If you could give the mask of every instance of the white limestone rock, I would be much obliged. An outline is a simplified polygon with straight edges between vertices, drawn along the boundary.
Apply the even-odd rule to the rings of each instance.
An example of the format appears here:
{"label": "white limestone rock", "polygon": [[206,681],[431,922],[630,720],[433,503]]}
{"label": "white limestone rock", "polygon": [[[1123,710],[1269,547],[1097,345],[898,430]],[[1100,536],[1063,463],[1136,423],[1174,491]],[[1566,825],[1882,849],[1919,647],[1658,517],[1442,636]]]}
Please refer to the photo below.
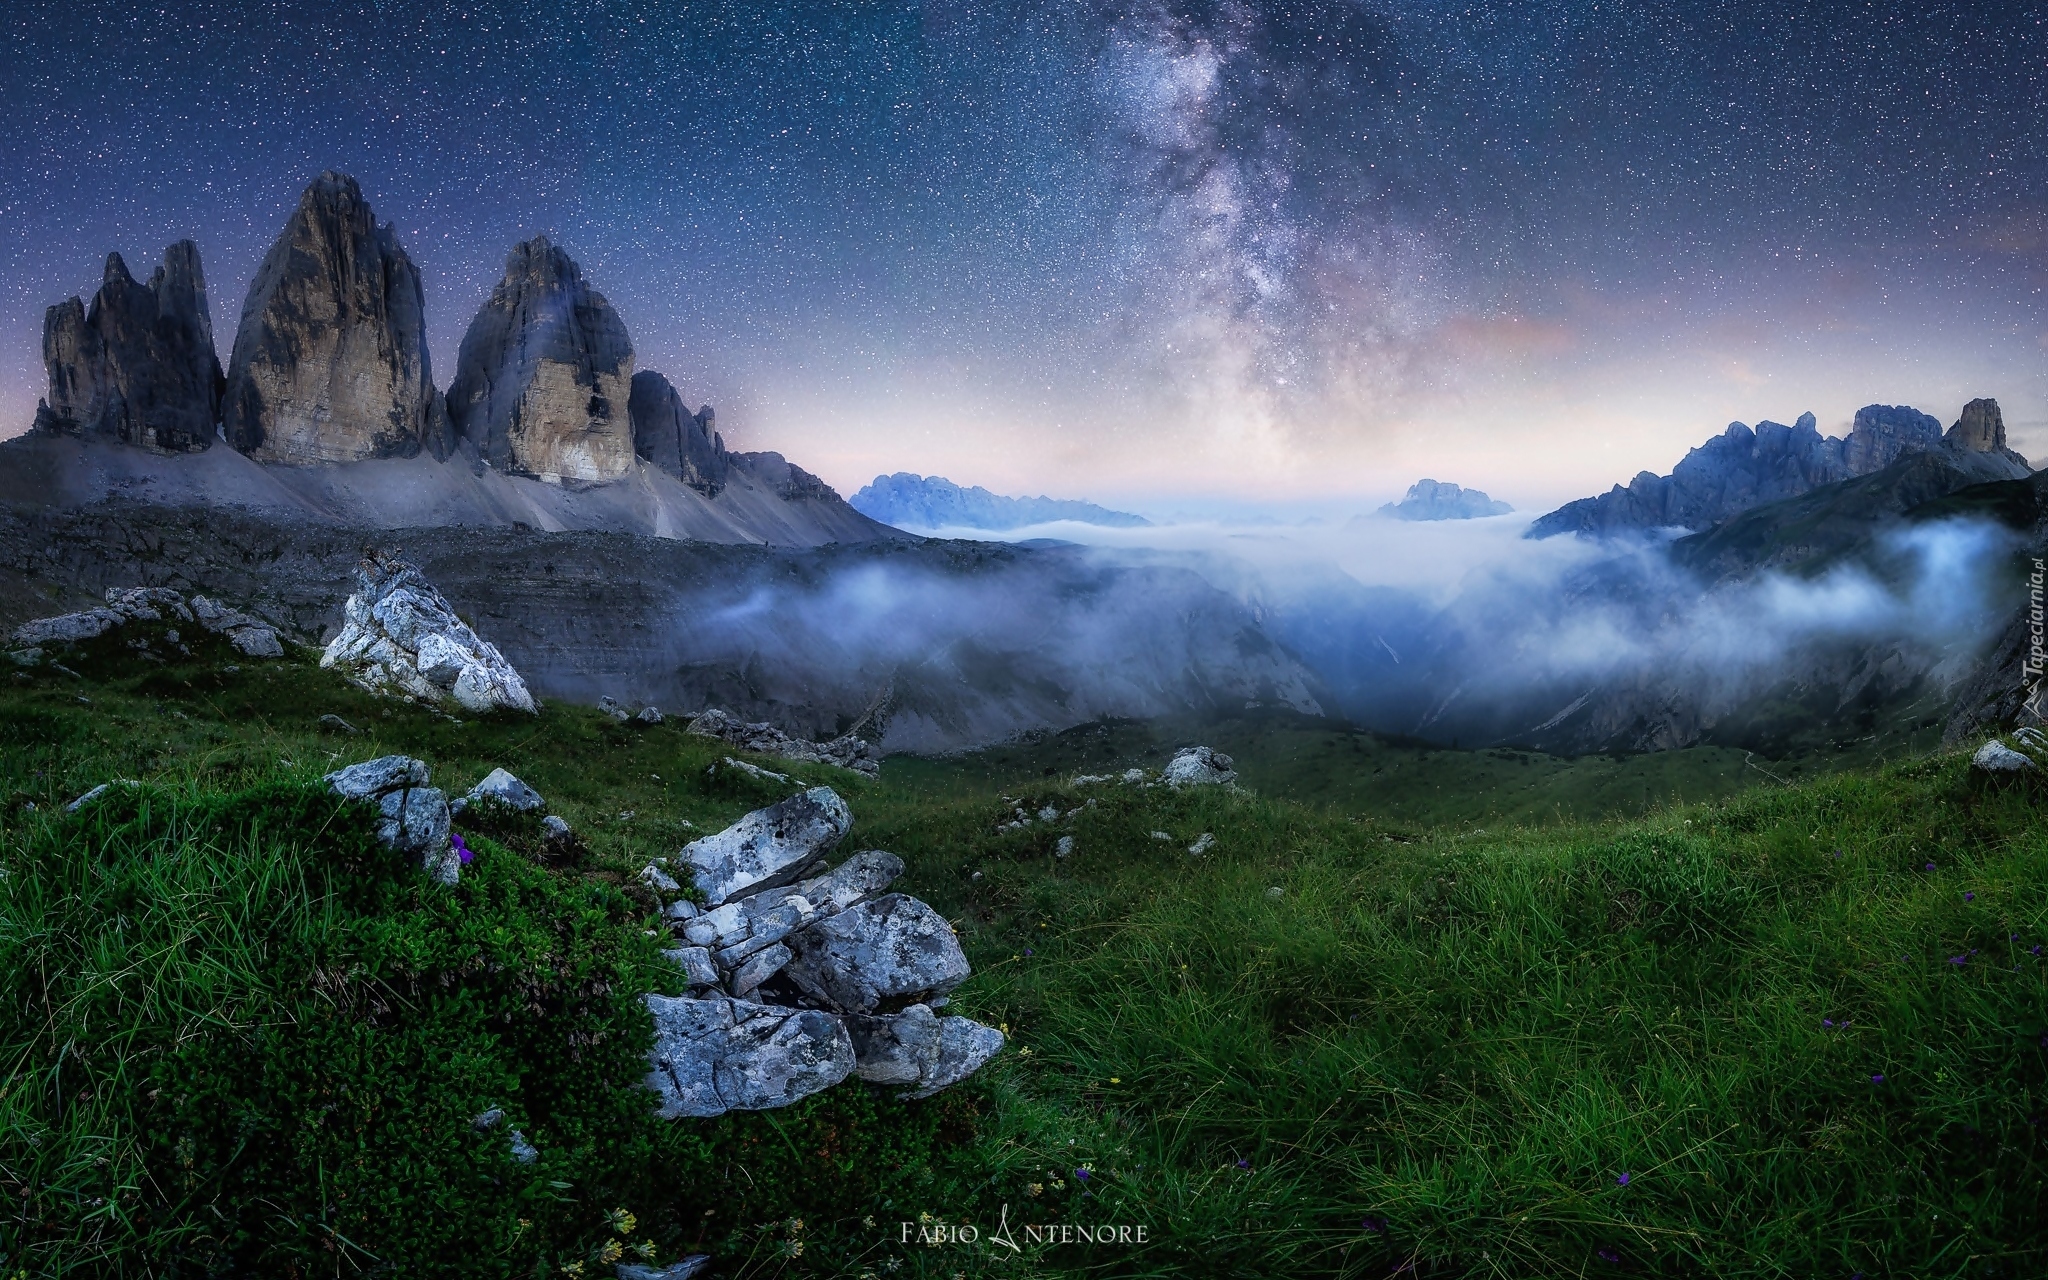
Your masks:
{"label": "white limestone rock", "polygon": [[536,714],[536,706],[522,678],[495,647],[477,636],[415,567],[394,557],[374,553],[357,566],[357,592],[346,601],[344,626],[322,654],[321,665],[342,671],[351,681],[372,692],[405,697],[436,705],[449,701],[477,714],[503,707]]}
{"label": "white limestone rock", "polygon": [[746,722],[719,708],[711,708],[693,718],[686,727],[688,732],[724,741],[748,751],[802,762],[832,764],[871,776],[879,775],[879,762],[873,756],[871,744],[851,734],[823,743],[808,742],[794,738],[767,722]]}
{"label": "white limestone rock", "polygon": [[721,997],[702,999],[648,995],[644,999],[654,1019],[656,1035],[646,1084],[659,1096],[658,1114],[666,1118],[715,1116],[730,1110],[760,1110],[784,1106],[839,1083],[852,1072],[856,1061],[848,1030],[838,1019],[820,1011],[776,1007]]}
{"label": "white limestone rock", "polygon": [[950,924],[930,906],[904,894],[892,893],[856,906],[791,935],[788,943],[795,955],[784,972],[808,996],[846,1012],[871,1013],[886,1001],[904,998],[923,1000],[946,994],[966,978],[971,970]]}
{"label": "white limestone rock", "polygon": [[1976,768],[1992,774],[2014,774],[2034,771],[2038,768],[2029,757],[1994,739],[1985,743],[1973,756],[1972,763]]}
{"label": "white limestone rock", "polygon": [[681,861],[692,869],[694,880],[709,904],[716,906],[742,893],[784,884],[797,878],[814,860],[831,849],[851,826],[852,818],[845,801],[829,788],[817,787],[747,815],[723,831],[688,844],[681,851]]}
{"label": "white limestone rock", "polygon": [[1169,786],[1180,787],[1194,785],[1225,785],[1235,782],[1237,775],[1233,768],[1233,758],[1205,746],[1195,746],[1179,751],[1163,772],[1162,778]]}
{"label": "white limestone rock", "polygon": [[443,792],[428,786],[429,774],[425,762],[405,756],[392,755],[354,765],[326,775],[324,780],[336,794],[374,804],[380,811],[376,834],[388,847],[419,858],[423,869],[440,884],[453,885],[459,880],[461,862],[450,840],[450,808]]}
{"label": "white limestone rock", "polygon": [[918,1003],[890,1016],[850,1015],[846,1021],[855,1052],[857,1075],[872,1083],[909,1085],[905,1099],[924,1098],[971,1075],[1000,1051],[1006,1039],[1000,1031],[964,1017],[936,1015],[928,1005]]}
{"label": "white limestone rock", "polygon": [[545,801],[537,791],[501,767],[497,767],[452,806],[454,812],[459,813],[476,801],[487,799],[518,813],[534,812],[545,808]]}

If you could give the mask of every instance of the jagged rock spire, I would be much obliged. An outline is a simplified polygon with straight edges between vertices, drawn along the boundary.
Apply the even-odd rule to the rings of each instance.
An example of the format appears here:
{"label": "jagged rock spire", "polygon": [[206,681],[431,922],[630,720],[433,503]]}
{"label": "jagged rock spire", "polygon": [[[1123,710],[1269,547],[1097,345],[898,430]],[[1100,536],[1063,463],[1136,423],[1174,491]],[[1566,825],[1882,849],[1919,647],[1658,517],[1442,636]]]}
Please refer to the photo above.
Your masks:
{"label": "jagged rock spire", "polygon": [[304,464],[416,455],[424,446],[444,459],[452,446],[443,407],[431,379],[420,277],[389,224],[379,226],[355,179],[329,170],[311,183],[252,281],[231,359],[223,415],[224,435],[237,449],[263,462]]}
{"label": "jagged rock spire", "polygon": [[662,374],[646,369],[633,375],[629,405],[636,452],[642,459],[711,497],[724,487],[732,458],[716,433],[714,411],[708,404],[692,415],[679,394]]}
{"label": "jagged rock spire", "polygon": [[49,393],[38,409],[37,428],[66,434],[106,436],[166,453],[203,450],[213,442],[224,380],[213,344],[211,320],[197,245],[187,239],[169,247],[147,286],[136,282],[118,252],[109,254],[89,311],[77,296],[47,310],[42,343]]}
{"label": "jagged rock spire", "polygon": [[558,481],[603,482],[628,476],[635,462],[634,434],[629,412],[634,353],[623,322],[603,296],[589,286],[576,262],[543,235],[516,246],[507,258],[504,277],[472,321],[460,349],[456,375],[448,390],[448,410],[457,433],[477,447],[486,461],[500,470]]}

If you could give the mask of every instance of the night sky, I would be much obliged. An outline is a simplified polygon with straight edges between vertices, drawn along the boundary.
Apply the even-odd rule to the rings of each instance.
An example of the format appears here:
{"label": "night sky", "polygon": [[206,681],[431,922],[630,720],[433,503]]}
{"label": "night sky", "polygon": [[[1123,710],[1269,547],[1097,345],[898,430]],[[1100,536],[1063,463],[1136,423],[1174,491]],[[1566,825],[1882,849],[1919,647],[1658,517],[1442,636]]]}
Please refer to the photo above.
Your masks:
{"label": "night sky", "polygon": [[1861,403],[1911,403],[1949,422],[1971,395],[1999,397],[2018,448],[2048,462],[2048,3],[1816,3],[964,3],[125,4],[10,0],[0,37],[0,434],[26,429],[42,386],[39,346],[43,307],[94,287],[109,249],[143,277],[175,238],[200,242],[224,358],[251,274],[307,181],[324,167],[352,172],[424,272],[436,379],[446,386],[461,335],[515,241],[544,230],[568,248],[626,319],[642,366],[664,370],[692,403],[714,403],[730,444],[781,450],[847,491],[880,471],[915,470],[994,487],[1172,509],[1219,499],[1355,509],[1430,474],[1539,508],[1669,464],[1731,419],[1788,421],[1807,409],[1838,434]]}

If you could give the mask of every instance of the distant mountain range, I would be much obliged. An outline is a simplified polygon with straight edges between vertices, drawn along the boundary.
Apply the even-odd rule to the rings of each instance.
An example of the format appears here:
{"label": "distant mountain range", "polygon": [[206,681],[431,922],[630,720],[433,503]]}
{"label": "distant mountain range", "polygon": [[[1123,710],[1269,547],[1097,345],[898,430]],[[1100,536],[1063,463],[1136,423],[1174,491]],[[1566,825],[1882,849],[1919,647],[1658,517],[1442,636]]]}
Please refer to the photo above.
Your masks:
{"label": "distant mountain range", "polygon": [[1384,504],[1377,510],[1380,515],[1410,521],[1462,520],[1509,514],[1514,510],[1508,503],[1491,499],[1485,492],[1431,479],[1422,479],[1409,488],[1403,502]]}
{"label": "distant mountain range", "polygon": [[638,369],[623,320],[562,249],[541,236],[513,247],[502,279],[469,325],[447,391],[437,388],[428,357],[423,280],[389,224],[380,225],[353,177],[327,171],[310,184],[253,278],[225,370],[218,358],[199,248],[189,240],[171,246],[147,283],[136,281],[119,254],[110,254],[90,305],[76,296],[47,309],[42,341],[48,388],[29,433],[0,445],[0,502],[72,508],[119,496],[168,505],[231,505],[366,527],[469,525],[598,530],[715,541],[803,546],[893,538],[895,534],[852,510],[828,485],[775,453],[727,450],[708,405],[692,413],[660,372]]}
{"label": "distant mountain range", "polygon": [[1675,527],[1701,532],[1754,507],[1800,496],[1822,487],[1882,471],[1910,454],[1939,452],[1958,465],[1948,469],[1964,484],[2026,477],[2032,471],[2027,459],[2007,447],[2002,415],[1996,399],[1977,399],[1968,403],[1945,435],[1936,418],[1906,406],[1870,405],[1857,411],[1848,438],[1822,437],[1812,413],[1802,414],[1792,427],[1766,420],[1753,429],[1738,421],[1687,454],[1666,477],[1643,471],[1625,486],[1616,485],[1608,493],[1571,502],[1533,522],[1526,536],[1537,539],[1565,533],[1601,534]]}
{"label": "distant mountain range", "polygon": [[1138,515],[1106,509],[1090,502],[1043,497],[1021,498],[998,495],[980,487],[962,487],[942,477],[901,472],[877,477],[849,500],[855,510],[884,524],[911,529],[970,528],[997,532],[1063,520],[1117,528],[1148,527],[1152,522]]}

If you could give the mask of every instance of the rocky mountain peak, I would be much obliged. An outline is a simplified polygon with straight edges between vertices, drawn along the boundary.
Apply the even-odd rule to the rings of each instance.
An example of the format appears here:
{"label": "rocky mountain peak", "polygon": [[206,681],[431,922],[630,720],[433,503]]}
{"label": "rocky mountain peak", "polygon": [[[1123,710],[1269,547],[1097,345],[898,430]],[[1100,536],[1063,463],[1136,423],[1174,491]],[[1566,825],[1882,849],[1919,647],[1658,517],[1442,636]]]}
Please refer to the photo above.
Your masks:
{"label": "rocky mountain peak", "polygon": [[708,404],[692,415],[674,387],[659,372],[644,370],[632,375],[629,406],[636,452],[641,459],[709,496],[715,496],[725,485],[731,457],[715,430],[715,412]]}
{"label": "rocky mountain peak", "polygon": [[2008,448],[2000,406],[1994,398],[1977,398],[1965,405],[1957,421],[1945,435],[1944,442],[1952,448],[1973,452],[1992,453],[2021,458],[2018,454]]}
{"label": "rocky mountain peak", "polygon": [[170,247],[148,286],[136,282],[120,253],[109,253],[90,310],[76,297],[46,310],[43,349],[49,393],[38,409],[36,426],[46,432],[109,437],[164,453],[204,450],[213,440],[223,381],[212,332],[198,248],[188,239]]}
{"label": "rocky mountain peak", "polygon": [[449,412],[457,433],[476,444],[486,461],[500,470],[556,481],[602,482],[624,478],[635,464],[635,434],[629,411],[634,353],[622,320],[604,297],[589,286],[576,262],[543,235],[517,245],[507,257],[504,276],[470,325],[460,349],[456,376],[448,391]]}
{"label": "rocky mountain peak", "polygon": [[1398,519],[1417,521],[1461,520],[1507,514],[1514,509],[1508,504],[1491,498],[1480,490],[1463,488],[1457,484],[1425,478],[1412,485],[1400,503],[1388,503],[1379,508],[1378,514]]}
{"label": "rocky mountain peak", "polygon": [[441,401],[434,390],[425,338],[423,293],[419,274],[388,223],[380,226],[354,178],[329,170],[310,183],[252,282],[233,351],[223,412],[223,434],[237,449],[263,462],[308,464],[415,455],[425,446],[444,459],[452,446]]}

